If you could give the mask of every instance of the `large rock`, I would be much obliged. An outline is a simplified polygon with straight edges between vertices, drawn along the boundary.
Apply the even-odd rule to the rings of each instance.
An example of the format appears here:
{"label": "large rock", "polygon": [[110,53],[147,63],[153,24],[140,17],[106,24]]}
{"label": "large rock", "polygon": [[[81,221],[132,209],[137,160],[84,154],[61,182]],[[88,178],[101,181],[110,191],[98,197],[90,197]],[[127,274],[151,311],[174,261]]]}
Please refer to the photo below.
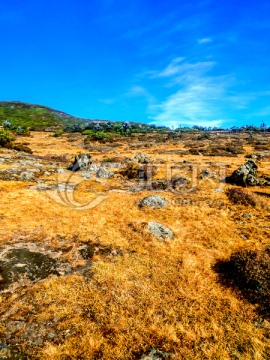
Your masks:
{"label": "large rock", "polygon": [[146,207],[157,208],[161,208],[165,207],[168,203],[168,200],[160,196],[155,195],[152,195],[148,196],[139,201],[139,206],[140,208],[146,206]]}
{"label": "large rock", "polygon": [[257,176],[257,168],[258,168],[256,164],[253,160],[248,160],[246,163],[241,166],[236,170],[235,170],[231,176],[227,177],[227,182],[240,186],[245,186],[243,187],[250,186],[255,186],[260,184],[260,180]]}
{"label": "large rock", "polygon": [[90,156],[86,154],[81,154],[76,156],[74,161],[72,165],[68,168],[68,170],[75,171],[84,170],[88,168],[92,163],[92,161],[91,156]]}
{"label": "large rock", "polygon": [[155,236],[159,239],[164,239],[168,238],[169,239],[173,239],[174,235],[174,233],[168,228],[161,224],[157,222],[149,222],[148,225],[148,229],[151,234]]}

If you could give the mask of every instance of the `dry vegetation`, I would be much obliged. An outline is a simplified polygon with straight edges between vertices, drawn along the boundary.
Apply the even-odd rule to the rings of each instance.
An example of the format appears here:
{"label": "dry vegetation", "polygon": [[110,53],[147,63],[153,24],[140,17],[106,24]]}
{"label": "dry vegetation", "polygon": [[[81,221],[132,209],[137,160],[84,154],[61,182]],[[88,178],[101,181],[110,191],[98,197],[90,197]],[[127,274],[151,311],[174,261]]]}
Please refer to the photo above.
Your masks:
{"label": "dry vegetation", "polygon": [[[33,243],[61,253],[61,261],[69,263],[70,271],[62,276],[53,275],[35,283],[24,282],[0,294],[1,309],[0,342],[16,347],[30,359],[111,359],[115,360],[142,359],[154,349],[160,351],[160,357],[150,359],[166,359],[166,355],[173,359],[231,359],[262,360],[270,358],[269,281],[269,225],[270,187],[242,189],[219,181],[246,161],[244,157],[254,152],[269,150],[269,134],[257,134],[253,140],[243,133],[238,140],[228,135],[212,135],[211,139],[196,140],[198,136],[187,134],[177,141],[143,137],[142,142],[135,138],[131,141],[123,140],[116,144],[88,144],[86,151],[82,135],[63,135],[55,139],[47,133],[35,132],[30,137],[20,138],[34,153],[29,158],[47,162],[54,161],[63,168],[70,164],[72,157],[80,152],[90,153],[95,161],[118,158],[123,161],[143,151],[156,167],[154,180],[166,180],[168,174],[188,177],[192,183],[185,191],[155,190],[128,191],[135,185],[135,180],[119,172],[111,179],[98,181],[91,179],[82,180],[79,173],[73,174],[70,181],[79,183],[75,191],[75,200],[84,204],[100,193],[105,197],[98,206],[82,210],[57,202],[52,191],[38,191],[34,188],[35,182],[0,180],[0,227],[1,249],[8,244]],[[150,221],[156,221],[170,228],[176,234],[173,240],[160,241],[147,232],[145,224]],[[139,208],[138,201],[152,193],[168,199],[169,205],[161,209]],[[256,281],[262,278],[264,294],[252,297],[252,289],[246,284]],[[41,175],[47,182],[66,181],[70,173]],[[266,176],[270,176],[268,156],[258,161],[259,171]],[[16,151],[0,149],[0,157],[17,156]],[[77,249],[87,244],[92,251],[82,257]],[[0,170],[13,166],[8,163],[0,164]],[[201,176],[206,169],[211,176]],[[255,259],[256,270],[252,271],[254,264],[251,259]]]}

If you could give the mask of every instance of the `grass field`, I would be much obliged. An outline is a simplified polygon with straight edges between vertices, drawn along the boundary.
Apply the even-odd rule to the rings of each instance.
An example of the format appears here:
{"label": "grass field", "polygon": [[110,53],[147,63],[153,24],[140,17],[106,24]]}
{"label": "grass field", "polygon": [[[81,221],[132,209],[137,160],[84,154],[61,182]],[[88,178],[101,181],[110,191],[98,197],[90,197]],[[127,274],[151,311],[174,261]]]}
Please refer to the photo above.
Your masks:
{"label": "grass field", "polygon": [[[157,141],[152,137],[141,142],[136,138],[115,144],[101,144],[94,142],[84,148],[84,136],[79,134],[65,135],[55,138],[44,132],[33,132],[30,137],[20,137],[16,142],[27,143],[40,162],[51,157],[66,157],[62,164],[63,169],[70,164],[74,155],[81,153],[90,153],[96,162],[113,157],[131,158],[141,151],[158,167],[154,179],[165,179],[173,174],[180,174],[190,180],[191,186],[179,192],[155,190],[128,191],[129,186],[136,186],[136,180],[128,180],[117,174],[109,180],[82,179],[78,172],[69,180],[78,184],[74,191],[75,203],[88,203],[99,193],[105,197],[99,205],[81,210],[56,198],[52,191],[38,191],[33,188],[34,182],[0,180],[0,245],[3,250],[8,245],[33,243],[60,253],[62,261],[68,263],[71,270],[63,276],[52,275],[35,283],[23,282],[0,294],[1,308],[0,341],[18,349],[30,359],[123,359],[186,359],[223,359],[259,360],[270,359],[270,319],[260,312],[259,305],[251,302],[236,287],[224,285],[215,267],[218,262],[228,260],[232,253],[241,250],[262,250],[270,247],[270,228],[269,223],[270,187],[243,189],[254,197],[256,206],[232,204],[226,196],[226,189],[234,187],[221,181],[223,176],[230,173],[246,161],[245,155],[269,150],[269,134],[257,134],[252,140],[246,135],[212,135],[211,139],[198,141],[195,136],[187,134],[178,140]],[[157,221],[172,230],[175,235],[174,239],[161,241],[147,231],[146,224],[150,221]],[[162,209],[138,208],[138,201],[151,194],[160,195],[168,200],[168,205]],[[81,245],[89,245],[94,249],[91,264],[84,273],[80,271],[88,261],[77,253]],[[270,159],[266,156],[257,163],[261,174],[270,177]],[[67,181],[71,173],[55,174],[41,176],[48,181]],[[10,156],[14,162],[18,153],[0,148],[0,158]],[[204,169],[216,174],[211,177],[200,176]],[[160,358],[149,355],[153,349],[160,351]],[[0,170],[14,165],[4,163]]]}

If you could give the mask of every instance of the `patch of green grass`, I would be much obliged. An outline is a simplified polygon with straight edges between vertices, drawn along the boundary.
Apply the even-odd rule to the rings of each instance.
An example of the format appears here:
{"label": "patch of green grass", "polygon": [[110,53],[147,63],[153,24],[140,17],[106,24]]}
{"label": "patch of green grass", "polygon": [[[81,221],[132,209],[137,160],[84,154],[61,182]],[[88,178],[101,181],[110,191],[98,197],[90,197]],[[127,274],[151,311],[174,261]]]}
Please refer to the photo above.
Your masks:
{"label": "patch of green grass", "polygon": [[83,122],[82,120],[64,113],[54,110],[44,106],[28,104],[19,102],[0,102],[0,125],[5,121],[9,121],[13,127],[31,128],[33,130],[41,130],[53,126],[65,126],[70,125],[79,124]]}

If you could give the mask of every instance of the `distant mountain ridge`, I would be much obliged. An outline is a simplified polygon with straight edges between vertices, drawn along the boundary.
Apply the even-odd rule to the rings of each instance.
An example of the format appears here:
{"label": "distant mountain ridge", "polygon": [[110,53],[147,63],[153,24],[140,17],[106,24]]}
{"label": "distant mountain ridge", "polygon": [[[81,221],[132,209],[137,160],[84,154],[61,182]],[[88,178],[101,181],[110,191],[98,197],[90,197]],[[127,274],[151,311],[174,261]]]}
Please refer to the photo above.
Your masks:
{"label": "distant mountain ridge", "polygon": [[76,124],[80,125],[84,125],[88,122],[93,122],[106,123],[114,120],[89,119],[73,116],[62,111],[56,110],[47,106],[22,102],[18,101],[0,101],[0,125],[6,120],[11,123],[15,126],[28,127],[32,128],[36,130],[41,129],[39,130],[45,129],[49,127],[62,127],[71,126]]}
{"label": "distant mountain ridge", "polygon": [[72,125],[77,124],[83,124],[88,120],[77,117],[68,114],[62,111],[56,110],[49,107],[43,105],[31,104],[23,102],[17,101],[0,101],[0,125],[3,121],[7,120],[15,126],[38,128],[42,129],[53,126],[60,127]]}

